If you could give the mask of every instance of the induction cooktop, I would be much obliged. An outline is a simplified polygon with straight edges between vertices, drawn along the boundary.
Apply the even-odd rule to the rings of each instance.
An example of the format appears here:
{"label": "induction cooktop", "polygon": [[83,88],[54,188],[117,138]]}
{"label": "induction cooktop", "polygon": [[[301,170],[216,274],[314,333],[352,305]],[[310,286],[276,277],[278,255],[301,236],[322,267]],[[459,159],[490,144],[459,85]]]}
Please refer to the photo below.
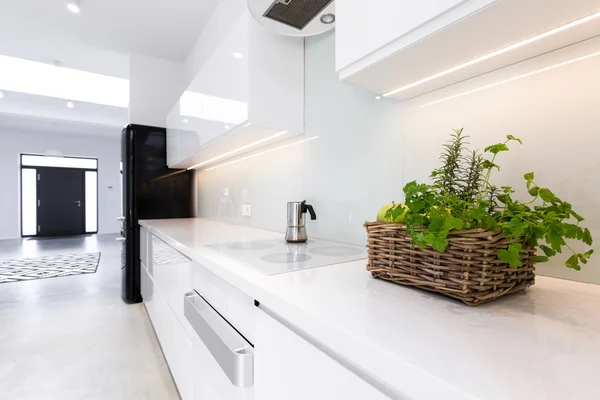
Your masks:
{"label": "induction cooktop", "polygon": [[288,243],[283,239],[270,239],[268,240],[257,240],[229,243],[206,245],[205,247],[231,258],[253,269],[266,275],[273,275],[307,269],[353,261],[367,258],[367,248],[360,246],[319,239],[310,239],[305,243]]}

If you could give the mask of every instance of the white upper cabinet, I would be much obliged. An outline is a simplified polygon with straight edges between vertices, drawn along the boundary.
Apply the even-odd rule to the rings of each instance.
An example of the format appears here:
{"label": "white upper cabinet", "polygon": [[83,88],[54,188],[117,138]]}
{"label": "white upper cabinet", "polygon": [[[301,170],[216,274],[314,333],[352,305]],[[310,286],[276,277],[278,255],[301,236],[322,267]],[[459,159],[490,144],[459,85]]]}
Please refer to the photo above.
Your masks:
{"label": "white upper cabinet", "polygon": [[552,0],[426,0],[415,2],[391,0],[379,0],[371,2],[360,2],[352,0],[337,0],[336,53],[337,68],[341,80],[367,89],[380,95],[405,100],[536,57],[554,50],[600,35],[600,2],[596,0],[580,0],[574,1]]}
{"label": "white upper cabinet", "polygon": [[169,166],[175,168],[188,168],[200,164],[204,167],[244,153],[291,137],[304,132],[304,39],[276,35],[268,31],[254,20],[246,8],[236,19],[224,22],[233,26],[222,38],[214,37],[220,43],[202,66],[194,81],[183,94],[167,118]]}
{"label": "white upper cabinet", "polygon": [[[341,26],[336,27],[337,42],[336,53],[336,64],[338,70],[351,69],[352,64],[387,45],[391,40],[403,37],[416,28],[435,18],[463,1],[459,0],[425,0],[414,2],[410,2],[394,0],[377,0],[369,4],[350,0],[337,0],[336,5],[337,23],[342,22]],[[405,38],[407,44],[415,40],[414,36]],[[494,0],[488,0],[488,4]]]}

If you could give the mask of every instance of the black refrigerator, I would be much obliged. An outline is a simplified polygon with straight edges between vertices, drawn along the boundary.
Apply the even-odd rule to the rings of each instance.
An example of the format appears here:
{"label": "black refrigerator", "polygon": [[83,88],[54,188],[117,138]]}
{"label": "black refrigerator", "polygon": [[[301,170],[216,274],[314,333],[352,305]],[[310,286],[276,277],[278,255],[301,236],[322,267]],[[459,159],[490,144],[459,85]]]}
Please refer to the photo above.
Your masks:
{"label": "black refrigerator", "polygon": [[122,132],[122,149],[123,218],[122,233],[123,241],[121,268],[122,272],[122,299],[128,303],[138,303],[142,301],[140,286],[140,229],[137,221],[145,219],[187,218],[193,216],[193,175],[192,171],[167,168],[166,153],[166,129],[140,125],[127,125]]}

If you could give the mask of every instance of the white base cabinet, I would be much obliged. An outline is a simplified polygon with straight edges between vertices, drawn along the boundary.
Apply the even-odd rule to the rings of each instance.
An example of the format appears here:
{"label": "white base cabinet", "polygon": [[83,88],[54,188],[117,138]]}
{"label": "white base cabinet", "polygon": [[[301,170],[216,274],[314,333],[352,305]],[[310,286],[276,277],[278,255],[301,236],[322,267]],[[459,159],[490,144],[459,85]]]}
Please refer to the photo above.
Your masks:
{"label": "white base cabinet", "polygon": [[186,316],[192,323],[195,333],[191,338],[193,350],[194,400],[220,399],[235,400],[253,400],[253,347],[243,337],[196,292],[190,292],[186,297]]}
{"label": "white base cabinet", "polygon": [[330,400],[334,399],[355,400],[380,400],[389,398],[374,388],[333,359],[268,315],[263,313],[259,313],[259,319],[255,344],[255,400]]}
{"label": "white base cabinet", "polygon": [[254,400],[253,388],[239,388],[232,385],[230,381],[202,341],[198,338],[192,338],[193,355],[194,393],[194,400]]}
{"label": "white base cabinet", "polygon": [[194,396],[193,350],[190,335],[191,329],[185,320],[183,314],[183,296],[191,286],[191,270],[194,263],[151,234],[143,234],[140,243],[142,249],[141,258],[146,258],[142,264],[141,273],[141,292],[146,308],[176,385],[183,400],[192,400]]}
{"label": "white base cabinet", "polygon": [[332,399],[359,400],[384,400],[386,396],[332,357],[319,349],[319,345],[306,340],[296,331],[289,328],[265,312],[265,306],[256,307],[254,299],[207,270],[200,264],[189,260],[162,241],[148,233],[146,238],[147,256],[142,268],[141,287],[144,302],[177,387],[183,400],[328,400]]}
{"label": "white base cabinet", "polygon": [[[193,400],[193,395],[192,344],[171,310],[162,294],[154,284],[151,277],[147,276],[143,287],[146,294],[144,301],[148,313],[176,385],[183,400]],[[142,274],[147,274],[144,270]],[[151,293],[150,297],[147,293]]]}

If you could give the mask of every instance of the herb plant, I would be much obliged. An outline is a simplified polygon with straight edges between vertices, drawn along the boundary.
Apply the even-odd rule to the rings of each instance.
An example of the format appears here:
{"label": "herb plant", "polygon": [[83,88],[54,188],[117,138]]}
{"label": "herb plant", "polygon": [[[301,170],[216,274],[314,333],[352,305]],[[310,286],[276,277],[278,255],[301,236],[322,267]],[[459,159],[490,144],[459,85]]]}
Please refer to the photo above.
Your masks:
{"label": "herb plant", "polygon": [[[521,255],[525,250],[520,242],[524,239],[527,245],[541,249],[544,255],[535,256],[532,261],[536,263],[546,262],[552,257],[566,249],[572,253],[565,265],[579,271],[582,264],[586,264],[594,250],[577,253],[566,240],[576,240],[592,246],[592,238],[589,230],[579,224],[585,219],[574,211],[570,204],[556,196],[550,189],[539,186],[535,181],[534,172],[524,174],[526,189],[532,200],[520,203],[511,196],[516,191],[510,186],[495,187],[490,181],[493,171],[501,168],[496,162],[499,154],[509,150],[509,143],[523,143],[517,138],[509,134],[506,141],[485,148],[484,153],[468,150],[467,137],[462,129],[454,131],[441,156],[442,166],[431,173],[433,184],[410,182],[403,188],[408,208],[405,218],[408,233],[420,249],[428,245],[440,252],[444,252],[449,243],[447,237],[452,230],[464,230],[480,228],[490,231],[501,231],[511,242],[506,248],[498,251],[498,257],[514,268],[522,266]],[[392,221],[406,210],[402,205],[397,205],[386,212],[385,220]]]}

